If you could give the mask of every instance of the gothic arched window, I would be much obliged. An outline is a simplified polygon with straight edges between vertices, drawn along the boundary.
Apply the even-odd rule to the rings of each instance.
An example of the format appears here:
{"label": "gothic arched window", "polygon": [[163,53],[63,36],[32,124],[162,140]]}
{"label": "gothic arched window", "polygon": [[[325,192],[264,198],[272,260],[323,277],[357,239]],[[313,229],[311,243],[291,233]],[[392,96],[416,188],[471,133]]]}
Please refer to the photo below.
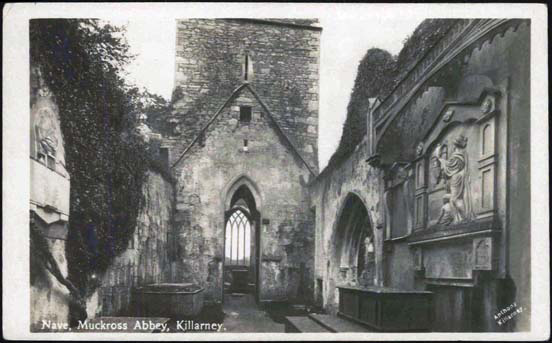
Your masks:
{"label": "gothic arched window", "polygon": [[237,209],[230,217],[227,221],[226,225],[225,244],[225,253],[226,265],[249,265],[250,261],[251,235],[251,225],[249,220],[244,211]]}

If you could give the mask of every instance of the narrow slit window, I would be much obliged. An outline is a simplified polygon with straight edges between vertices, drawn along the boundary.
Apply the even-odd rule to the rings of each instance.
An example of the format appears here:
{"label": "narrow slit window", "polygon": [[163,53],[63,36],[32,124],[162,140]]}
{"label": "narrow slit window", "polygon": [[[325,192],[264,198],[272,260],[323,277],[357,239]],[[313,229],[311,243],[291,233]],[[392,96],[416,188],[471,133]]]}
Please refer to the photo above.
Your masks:
{"label": "narrow slit window", "polygon": [[246,53],[244,63],[244,80],[248,80],[249,59],[249,57]]}
{"label": "narrow slit window", "polygon": [[242,65],[242,77],[244,82],[250,82],[253,78],[254,76],[253,61],[248,53],[244,53],[246,54],[243,56]]}

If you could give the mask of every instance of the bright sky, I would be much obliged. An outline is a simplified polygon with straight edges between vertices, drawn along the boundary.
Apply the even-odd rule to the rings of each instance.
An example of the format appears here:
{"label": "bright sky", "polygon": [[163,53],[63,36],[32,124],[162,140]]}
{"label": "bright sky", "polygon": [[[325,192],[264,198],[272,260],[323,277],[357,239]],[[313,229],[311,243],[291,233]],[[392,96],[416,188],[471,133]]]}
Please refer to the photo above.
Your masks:
{"label": "bright sky", "polygon": [[[320,171],[324,168],[339,143],[347,106],[359,62],[369,48],[376,47],[385,49],[395,55],[399,52],[405,39],[423,19],[419,17],[414,18],[359,16],[355,18],[320,18],[320,24],[323,28],[321,39],[319,135],[319,151]],[[153,18],[146,20],[112,20],[113,25],[127,25],[127,37],[132,53],[137,54],[137,59],[128,67],[129,80],[146,88],[151,92],[159,94],[169,99],[173,89],[175,56],[176,18],[157,20]]]}

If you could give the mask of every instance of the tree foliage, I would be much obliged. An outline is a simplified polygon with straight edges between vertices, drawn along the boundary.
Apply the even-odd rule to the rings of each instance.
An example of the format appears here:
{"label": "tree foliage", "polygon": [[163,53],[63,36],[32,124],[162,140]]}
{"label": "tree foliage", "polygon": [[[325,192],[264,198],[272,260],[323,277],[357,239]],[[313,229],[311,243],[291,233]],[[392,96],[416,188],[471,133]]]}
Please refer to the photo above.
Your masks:
{"label": "tree foliage", "polygon": [[379,98],[383,100],[406,75],[411,68],[442,38],[455,21],[450,19],[426,19],[416,28],[412,35],[405,39],[403,47],[397,56],[393,56],[387,51],[376,48],[369,49],[359,64],[355,81],[347,109],[347,115],[343,127],[341,140],[328,165],[330,168],[339,164],[347,158],[361,141],[366,132],[366,117],[369,107],[369,98]]}
{"label": "tree foliage", "polygon": [[129,53],[129,47],[124,38],[124,29],[101,23],[97,20],[65,19],[37,19],[30,22],[30,53],[32,65],[40,66],[43,77],[53,94],[59,110],[61,128],[65,143],[66,166],[71,179],[70,214],[69,232],[66,247],[70,281],[85,295],[94,289],[92,274],[103,272],[115,257],[125,249],[134,230],[142,199],[142,186],[145,180],[147,169],[151,163],[153,151],[134,130],[137,113],[159,109],[165,105],[158,97],[128,85],[122,76],[122,70],[133,57]]}

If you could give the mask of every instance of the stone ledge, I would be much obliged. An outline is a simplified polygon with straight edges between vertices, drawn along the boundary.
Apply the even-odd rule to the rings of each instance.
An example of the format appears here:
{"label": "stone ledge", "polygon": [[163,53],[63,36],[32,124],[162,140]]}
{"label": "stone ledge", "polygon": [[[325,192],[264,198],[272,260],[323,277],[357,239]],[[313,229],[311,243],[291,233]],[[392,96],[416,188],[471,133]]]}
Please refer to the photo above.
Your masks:
{"label": "stone ledge", "polygon": [[470,222],[460,223],[456,225],[449,226],[437,225],[427,229],[416,231],[407,239],[409,245],[414,245],[427,243],[431,243],[439,241],[454,239],[483,234],[494,234],[501,231],[501,227],[497,221],[493,218],[488,218],[490,219],[478,220]]}
{"label": "stone ledge", "polygon": [[351,321],[347,319],[331,315],[323,314],[309,314],[309,318],[310,318],[328,330],[332,332],[372,332],[374,331],[369,328]]}

